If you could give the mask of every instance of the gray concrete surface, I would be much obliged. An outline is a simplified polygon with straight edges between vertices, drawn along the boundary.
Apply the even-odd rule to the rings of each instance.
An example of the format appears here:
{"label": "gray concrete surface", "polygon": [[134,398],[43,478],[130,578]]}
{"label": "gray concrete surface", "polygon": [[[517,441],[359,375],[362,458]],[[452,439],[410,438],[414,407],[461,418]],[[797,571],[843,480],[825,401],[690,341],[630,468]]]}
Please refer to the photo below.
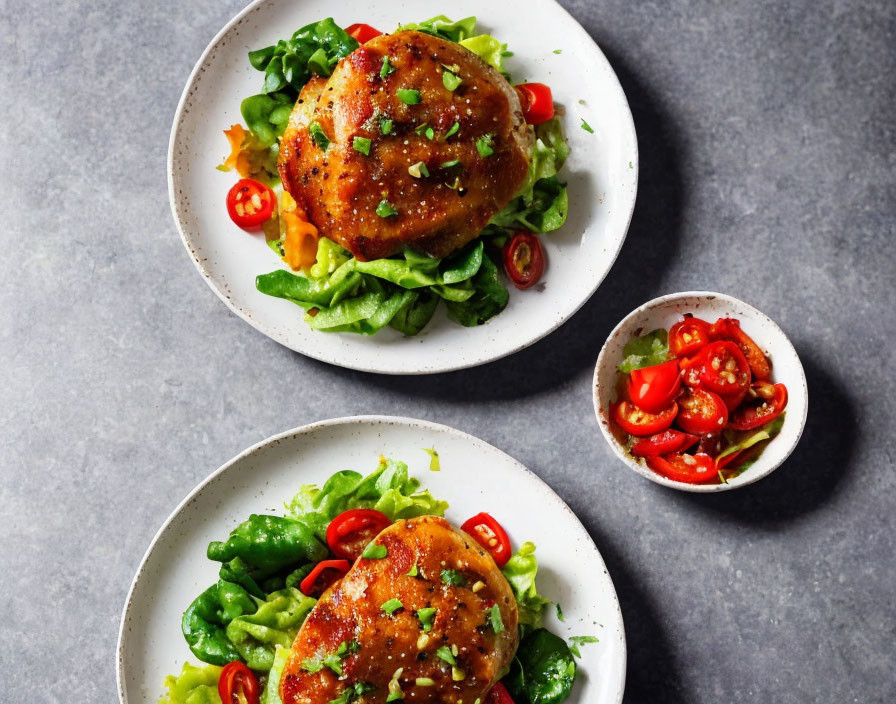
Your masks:
{"label": "gray concrete surface", "polygon": [[[0,541],[0,665],[3,702],[114,702],[115,647],[120,608],[143,551],[168,512],[205,475],[245,447],[277,431],[325,417],[376,412],[430,418],[476,434],[518,458],[547,480],[582,518],[606,558],[621,597],[629,644],[627,702],[896,702],[896,567],[894,563],[893,342],[896,337],[896,146],[896,4],[858,1],[645,3],[565,1],[615,65],[631,103],[641,144],[642,182],[631,232],[616,266],[593,300],[561,330],[523,353],[484,368],[432,378],[386,378],[347,371],[303,358],[266,339],[230,314],[194,270],[177,236],[166,198],[165,155],[173,112],[189,71],[206,43],[243,2],[5,2],[0,5],[0,92],[3,224],[0,395],[3,537]],[[749,489],[717,496],[686,496],[648,483],[616,462],[594,423],[590,398],[591,369],[600,345],[617,321],[638,304],[661,293],[694,288],[716,289],[743,298],[775,318],[790,335],[805,364],[812,398],[808,426],[797,452],[777,474]]]}

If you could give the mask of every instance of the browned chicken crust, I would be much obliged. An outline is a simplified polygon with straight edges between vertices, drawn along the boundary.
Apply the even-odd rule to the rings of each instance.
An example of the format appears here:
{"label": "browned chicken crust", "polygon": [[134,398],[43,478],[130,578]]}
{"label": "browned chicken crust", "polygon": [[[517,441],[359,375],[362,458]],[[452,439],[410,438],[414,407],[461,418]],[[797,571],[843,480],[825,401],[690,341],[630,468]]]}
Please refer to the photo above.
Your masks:
{"label": "browned chicken crust", "polygon": [[[518,614],[511,588],[491,557],[469,536],[454,529],[442,518],[428,516],[395,522],[374,540],[388,550],[383,559],[359,558],[347,575],[321,596],[297,635],[281,679],[280,694],[284,704],[326,704],[360,682],[363,693],[350,699],[360,704],[385,704],[393,679],[393,689],[400,687],[405,702],[459,704],[483,699],[490,688],[507,671],[518,644]],[[341,678],[329,666],[310,673],[326,656],[338,651],[341,643],[345,643]],[[442,570],[454,570],[464,577],[464,586],[451,586],[442,579]],[[417,610],[435,607],[431,630],[425,631]],[[488,612],[496,603],[504,629],[496,633]],[[403,604],[389,616],[381,607],[394,598]],[[443,647],[455,654],[453,667],[436,653]],[[408,575],[416,564],[416,576]]]}
{"label": "browned chicken crust", "polygon": [[[362,261],[399,253],[405,245],[441,258],[477,237],[490,218],[510,201],[526,179],[533,137],[524,120],[516,90],[494,69],[461,45],[417,31],[403,31],[371,40],[340,61],[329,79],[313,79],[303,89],[280,145],[279,168],[284,185],[322,234],[340,243]],[[331,144],[324,149],[313,140],[308,127],[315,122]],[[446,66],[463,81],[453,92],[442,83]],[[419,91],[420,103],[408,105],[399,96],[399,90]],[[377,206],[385,199],[398,213],[384,218],[376,214]],[[430,176],[413,177],[408,168],[422,162]],[[370,139],[368,156],[355,149],[355,138]],[[484,139],[494,153],[482,157],[476,141]],[[383,120],[391,120],[391,131],[384,136]],[[387,56],[391,73],[381,77]],[[445,138],[456,122],[458,132]],[[458,166],[441,166],[458,160]]]}

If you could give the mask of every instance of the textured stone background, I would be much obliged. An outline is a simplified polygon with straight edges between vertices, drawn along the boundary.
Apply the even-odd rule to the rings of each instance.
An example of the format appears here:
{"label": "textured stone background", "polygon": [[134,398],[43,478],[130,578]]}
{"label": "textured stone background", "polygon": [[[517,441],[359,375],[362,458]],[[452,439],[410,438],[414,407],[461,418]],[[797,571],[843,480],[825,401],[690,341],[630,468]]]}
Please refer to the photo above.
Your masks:
{"label": "textured stone background", "polygon": [[[892,424],[896,283],[896,4],[882,1],[730,2],[564,2],[608,54],[631,102],[641,146],[642,181],[634,221],[618,263],[590,303],[558,332],[521,354],[483,368],[431,378],[388,378],[347,371],[303,358],[263,337],[230,314],[194,270],[177,236],[166,199],[165,160],[171,118],[190,68],[214,33],[242,6],[242,2],[0,2],[0,93],[3,221],[0,269],[2,380],[0,395],[3,537],[0,541],[0,667],[4,702],[114,701],[115,644],[121,605],[143,551],[166,515],[194,484],[241,449],[275,432],[325,417],[376,412],[430,418],[476,434],[521,460],[548,481],[582,518],[608,562],[621,599],[629,644],[627,702],[896,702],[896,635]],[[782,324],[802,356],[810,386],[809,426],[794,457],[772,477],[750,488],[717,496],[690,496],[654,486],[620,466],[596,428],[590,401],[591,366],[608,331],[630,310],[655,295],[695,287],[725,291],[752,303]]]}

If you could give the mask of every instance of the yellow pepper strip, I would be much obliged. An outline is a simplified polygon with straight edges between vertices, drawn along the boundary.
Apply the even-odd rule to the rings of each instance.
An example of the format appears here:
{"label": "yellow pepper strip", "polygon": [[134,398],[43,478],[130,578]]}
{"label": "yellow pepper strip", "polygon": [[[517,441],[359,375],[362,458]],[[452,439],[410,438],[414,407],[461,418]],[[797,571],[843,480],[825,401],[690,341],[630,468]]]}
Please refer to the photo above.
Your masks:
{"label": "yellow pepper strip", "polygon": [[233,124],[229,130],[224,130],[224,134],[227,138],[231,148],[231,152],[220,167],[223,170],[228,171],[235,168],[240,176],[245,178],[250,176],[250,168],[248,154],[242,149],[247,133],[241,124]]}
{"label": "yellow pepper strip", "polygon": [[320,236],[317,228],[309,222],[305,212],[293,202],[290,208],[284,201],[284,208],[281,214],[281,221],[284,228],[283,247],[284,254],[283,259],[293,270],[305,270],[311,267],[316,261],[318,243]]}

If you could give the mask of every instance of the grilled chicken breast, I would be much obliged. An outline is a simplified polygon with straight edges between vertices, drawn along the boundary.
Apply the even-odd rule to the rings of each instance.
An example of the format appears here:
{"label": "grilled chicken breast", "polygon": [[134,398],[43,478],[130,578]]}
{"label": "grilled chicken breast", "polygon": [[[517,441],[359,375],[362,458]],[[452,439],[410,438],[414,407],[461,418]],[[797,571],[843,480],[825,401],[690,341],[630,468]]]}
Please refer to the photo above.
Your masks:
{"label": "grilled chicken breast", "polygon": [[[405,702],[457,704],[484,700],[486,693],[508,668],[518,645],[518,609],[509,585],[491,557],[473,539],[451,527],[443,518],[427,516],[396,522],[381,532],[374,542],[386,548],[387,555],[380,559],[359,558],[346,576],[325,592],[308,616],[296,638],[281,678],[280,694],[284,704],[326,704],[353,688],[349,701],[365,704],[384,704],[390,691],[400,689]],[[342,652],[337,667],[342,673],[341,678],[330,666],[321,666],[326,657]],[[496,604],[500,613],[497,629],[491,611]],[[462,585],[448,584],[462,578]]]}
{"label": "grilled chicken breast", "polygon": [[[526,126],[515,89],[493,68],[461,45],[414,30],[376,37],[341,60],[328,80],[314,79],[304,87],[280,145],[279,168],[284,185],[323,235],[340,243],[362,261],[397,254],[405,246],[442,258],[476,237],[491,217],[509,202],[526,179],[533,139],[532,130]],[[442,83],[446,69],[462,80],[453,92]],[[397,213],[383,216],[389,208],[376,209],[384,201]]]}

